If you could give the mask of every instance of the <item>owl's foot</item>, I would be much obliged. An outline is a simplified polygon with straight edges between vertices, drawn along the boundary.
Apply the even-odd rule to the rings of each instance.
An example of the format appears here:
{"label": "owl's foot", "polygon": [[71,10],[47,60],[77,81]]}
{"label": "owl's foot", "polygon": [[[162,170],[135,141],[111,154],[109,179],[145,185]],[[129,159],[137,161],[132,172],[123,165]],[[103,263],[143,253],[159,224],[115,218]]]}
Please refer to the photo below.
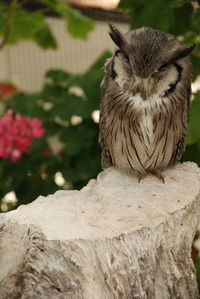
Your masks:
{"label": "owl's foot", "polygon": [[165,183],[164,179],[160,172],[157,170],[153,170],[149,172],[156,177],[161,181],[164,183]]}
{"label": "owl's foot", "polygon": [[147,175],[147,173],[139,173],[138,176],[138,183],[140,183],[140,181],[144,179]]}

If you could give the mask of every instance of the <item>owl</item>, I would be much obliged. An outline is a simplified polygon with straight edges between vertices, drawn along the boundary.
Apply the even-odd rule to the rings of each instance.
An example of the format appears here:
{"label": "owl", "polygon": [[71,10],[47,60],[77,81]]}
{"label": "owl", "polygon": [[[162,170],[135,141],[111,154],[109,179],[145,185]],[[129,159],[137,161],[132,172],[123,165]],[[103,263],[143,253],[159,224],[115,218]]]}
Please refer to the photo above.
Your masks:
{"label": "owl", "polygon": [[110,25],[110,36],[117,47],[112,57],[107,60],[104,66],[105,75],[101,85],[102,91],[100,114],[100,129],[99,140],[102,150],[102,165],[103,169],[113,165],[119,169],[128,172],[135,172],[140,182],[148,173],[152,174],[164,183],[164,178],[162,174],[162,170],[173,165],[179,161],[184,150],[186,133],[188,125],[188,117],[191,91],[192,69],[190,58],[188,56],[193,50],[195,45],[191,45],[187,46],[180,43],[173,35],[146,27],[141,28],[122,34],[114,25]]}

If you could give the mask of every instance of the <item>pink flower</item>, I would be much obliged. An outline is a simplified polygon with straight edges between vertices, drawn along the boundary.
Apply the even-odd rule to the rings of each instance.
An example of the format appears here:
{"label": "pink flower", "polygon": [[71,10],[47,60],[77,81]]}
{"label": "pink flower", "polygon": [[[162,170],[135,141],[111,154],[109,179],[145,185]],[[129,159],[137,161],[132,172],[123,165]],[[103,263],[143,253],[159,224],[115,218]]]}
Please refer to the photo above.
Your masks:
{"label": "pink flower", "polygon": [[42,123],[41,123],[40,119],[36,118],[34,118],[31,120],[31,124],[33,129],[33,135],[35,138],[39,138],[42,137],[45,131],[44,128],[41,127]]}
{"label": "pink flower", "polygon": [[4,148],[0,147],[0,158],[6,158],[7,156],[6,152]]}
{"label": "pink flower", "polygon": [[15,149],[11,151],[10,155],[10,159],[13,163],[14,162],[20,159],[22,155],[20,151],[17,149]]}
{"label": "pink flower", "polygon": [[42,126],[42,122],[37,118],[30,119],[19,114],[14,115],[12,110],[8,110],[4,117],[0,118],[0,158],[6,159],[7,158],[14,162],[20,159],[24,153],[28,154],[31,152],[29,147],[32,143],[34,138],[41,138],[44,134],[45,130]]}
{"label": "pink flower", "polygon": [[32,122],[32,126],[35,128],[40,128],[42,124],[40,120],[41,119],[35,118],[33,118],[31,122]]}
{"label": "pink flower", "polygon": [[43,128],[39,128],[37,129],[33,129],[33,137],[38,138],[42,137],[44,135],[45,129]]}

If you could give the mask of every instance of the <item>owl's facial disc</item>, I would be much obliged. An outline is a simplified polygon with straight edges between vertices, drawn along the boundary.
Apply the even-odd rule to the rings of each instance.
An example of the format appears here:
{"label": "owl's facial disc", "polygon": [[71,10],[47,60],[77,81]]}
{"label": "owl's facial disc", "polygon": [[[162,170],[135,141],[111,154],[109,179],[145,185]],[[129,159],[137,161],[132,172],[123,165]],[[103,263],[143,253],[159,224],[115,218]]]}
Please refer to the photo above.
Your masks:
{"label": "owl's facial disc", "polygon": [[110,31],[109,33],[112,39],[118,48],[113,57],[111,67],[111,75],[114,81],[124,90],[128,90],[132,93],[136,94],[138,92],[145,98],[154,94],[165,95],[174,91],[181,78],[182,66],[182,62],[186,56],[187,56],[191,53],[195,46],[196,45],[185,46],[179,43],[175,37],[169,34],[145,27],[131,31],[123,35],[114,25],[110,25]]}
{"label": "owl's facial disc", "polygon": [[112,70],[112,76],[116,83],[123,89],[129,89],[132,94],[138,93],[145,99],[155,93],[160,94],[158,95],[164,96],[176,88],[181,76],[181,67],[176,63],[168,65],[167,64],[163,64],[159,67],[157,71],[155,70],[152,74],[145,78],[138,76],[134,73],[132,69],[130,60],[128,58],[126,59],[122,51],[119,48],[115,53],[113,57]]}

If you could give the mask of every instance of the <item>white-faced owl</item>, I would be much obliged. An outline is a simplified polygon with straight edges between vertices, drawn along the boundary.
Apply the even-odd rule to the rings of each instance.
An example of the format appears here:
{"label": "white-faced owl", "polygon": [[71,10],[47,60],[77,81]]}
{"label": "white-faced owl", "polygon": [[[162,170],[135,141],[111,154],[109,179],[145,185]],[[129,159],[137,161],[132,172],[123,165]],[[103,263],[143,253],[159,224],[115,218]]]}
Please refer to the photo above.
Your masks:
{"label": "white-faced owl", "polygon": [[194,45],[187,46],[180,43],[173,35],[149,28],[145,27],[123,34],[114,26],[110,24],[110,35],[117,47],[112,57],[107,60],[104,67],[105,75],[101,85],[102,89],[102,94],[100,116],[100,132],[99,139],[102,150],[102,167],[106,168],[113,165],[122,170],[129,171],[133,171],[138,174],[139,180],[145,177],[147,173],[151,173],[164,182],[164,179],[160,171],[170,166],[179,161],[184,150],[186,133],[188,125],[188,117],[191,91],[192,69],[191,62],[188,56],[194,48]]}

